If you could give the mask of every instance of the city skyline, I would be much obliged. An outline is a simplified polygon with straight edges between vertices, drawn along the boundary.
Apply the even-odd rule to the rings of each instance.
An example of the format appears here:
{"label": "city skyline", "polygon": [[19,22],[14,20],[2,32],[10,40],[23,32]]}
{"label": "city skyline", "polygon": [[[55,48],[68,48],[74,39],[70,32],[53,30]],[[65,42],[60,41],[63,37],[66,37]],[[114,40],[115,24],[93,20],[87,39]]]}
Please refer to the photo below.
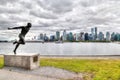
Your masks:
{"label": "city skyline", "polygon": [[[45,37],[46,37],[48,41],[52,38],[50,37],[54,37],[56,40],[60,40],[61,37],[63,41],[66,41],[67,40],[67,36],[70,34],[72,37],[80,37],[80,34],[82,36],[83,35],[84,36],[83,39],[80,40],[84,40],[82,41],[87,40],[85,38],[86,34],[89,38],[88,40],[91,40],[89,41],[94,40],[105,40],[105,39],[109,41],[110,41],[112,37],[111,37],[113,33],[114,35],[112,36],[117,35],[118,35],[119,38],[120,33],[116,32],[112,32],[106,31],[107,32],[103,31],[99,31],[99,28],[95,27],[93,27],[87,32],[88,31],[74,32],[65,30],[61,31],[59,30],[51,33],[43,32],[37,33],[39,34],[32,35],[28,38],[26,38],[24,39],[29,41],[30,40],[40,40],[42,36],[42,40],[44,36]],[[16,37],[11,39],[0,39],[2,41],[11,41],[18,40],[18,36],[16,34]],[[17,34],[19,34],[18,32]],[[77,38],[76,39],[77,42]],[[79,39],[78,40],[79,42]]]}
{"label": "city skyline", "polygon": [[39,35],[35,36],[31,39],[28,40],[31,40],[36,41],[34,40],[39,41],[51,42],[56,41],[64,41],[62,42],[71,41],[69,42],[73,41],[72,42],[76,41],[80,42],[78,41],[99,41],[97,42],[101,41],[99,42],[104,41],[104,42],[113,41],[120,41],[120,33],[114,33],[116,32],[111,33],[109,32],[103,33],[102,31],[98,31],[100,30],[96,27],[92,27],[94,28],[91,28],[91,32],[80,32],[78,33],[68,32],[65,30],[61,32],[62,31],[57,31],[53,34],[46,35],[48,34],[44,33],[40,33]]}
{"label": "city skyline", "polygon": [[18,34],[16,33],[19,31],[8,31],[7,28],[9,27],[13,27],[17,26],[26,25],[27,22],[31,22],[33,25],[32,29],[31,30],[29,34],[28,32],[27,38],[30,38],[32,34],[32,36],[37,35],[40,33],[46,32],[47,34],[52,33],[53,33],[59,30],[61,31],[65,30],[73,32],[83,32],[81,31],[88,32],[93,27],[98,27],[100,31],[108,32],[106,31],[113,32],[119,32],[120,28],[119,29],[120,23],[119,25],[120,19],[119,17],[120,13],[119,9],[120,7],[120,1],[116,0],[34,0],[36,1],[30,0],[1,0],[0,3],[0,18],[1,16],[0,23],[0,39],[5,39],[16,38]]}

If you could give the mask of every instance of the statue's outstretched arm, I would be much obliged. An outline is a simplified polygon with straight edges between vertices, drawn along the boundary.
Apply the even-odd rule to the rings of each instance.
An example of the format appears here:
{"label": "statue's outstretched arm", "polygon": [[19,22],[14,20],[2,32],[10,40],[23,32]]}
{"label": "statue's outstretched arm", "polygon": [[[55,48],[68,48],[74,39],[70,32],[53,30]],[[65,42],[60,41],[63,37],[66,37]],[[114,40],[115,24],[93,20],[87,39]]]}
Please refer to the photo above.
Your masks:
{"label": "statue's outstretched arm", "polygon": [[8,28],[8,30],[13,29],[22,29],[24,27],[22,26],[18,27]]}

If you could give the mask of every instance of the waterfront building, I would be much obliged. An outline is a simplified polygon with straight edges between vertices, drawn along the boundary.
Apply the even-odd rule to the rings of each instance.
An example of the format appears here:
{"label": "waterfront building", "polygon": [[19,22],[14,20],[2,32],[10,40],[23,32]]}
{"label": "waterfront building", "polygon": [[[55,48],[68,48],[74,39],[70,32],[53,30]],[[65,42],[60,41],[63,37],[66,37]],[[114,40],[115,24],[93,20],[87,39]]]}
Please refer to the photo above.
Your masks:
{"label": "waterfront building", "polygon": [[93,28],[91,28],[91,33],[90,37],[91,35],[91,40],[95,40],[95,29]]}
{"label": "waterfront building", "polygon": [[114,31],[111,35],[111,40],[114,41],[115,39],[115,35]]}
{"label": "waterfront building", "polygon": [[85,33],[84,37],[85,35],[85,41],[88,41],[89,40],[89,36],[88,33]]}
{"label": "waterfront building", "polygon": [[76,34],[73,35],[73,40],[76,41]]}
{"label": "waterfront building", "polygon": [[67,41],[69,41],[69,34],[67,34]]}
{"label": "waterfront building", "polygon": [[65,41],[67,40],[67,36],[66,31],[65,29],[63,32],[62,40]]}
{"label": "waterfront building", "polygon": [[76,41],[80,41],[80,34],[77,33],[76,36]]}
{"label": "waterfront building", "polygon": [[91,28],[91,35],[90,35],[92,40],[97,40],[98,36],[97,31],[97,27],[93,28]]}
{"label": "waterfront building", "polygon": [[92,34],[89,34],[89,40],[92,41],[93,39],[93,38]]}
{"label": "waterfront building", "polygon": [[116,33],[114,37],[115,42],[116,41],[120,41],[120,35],[119,37],[120,34],[118,33]]}
{"label": "waterfront building", "polygon": [[104,41],[104,34],[101,32],[99,32],[98,36],[98,40],[102,41],[103,39]]}
{"label": "waterfront building", "polygon": [[110,41],[110,32],[106,32],[106,41]]}
{"label": "waterfront building", "polygon": [[44,40],[44,36],[43,33],[40,33],[38,40],[39,39],[40,40]]}
{"label": "waterfront building", "polygon": [[69,34],[69,41],[73,41],[74,40],[73,33],[71,31]]}
{"label": "waterfront building", "polygon": [[94,28],[91,28],[91,34],[94,34]]}
{"label": "waterfront building", "polygon": [[49,41],[49,39],[47,35],[45,33],[44,35],[44,41]]}
{"label": "waterfront building", "polygon": [[58,41],[60,38],[60,32],[58,31],[56,31],[56,40]]}
{"label": "waterfront building", "polygon": [[97,40],[97,27],[93,28],[95,29],[95,40]]}
{"label": "waterfront building", "polygon": [[53,35],[50,36],[50,41],[55,41],[55,36]]}
{"label": "waterfront building", "polygon": [[81,32],[80,35],[80,40],[83,41],[85,40],[84,33],[85,32]]}
{"label": "waterfront building", "polygon": [[120,40],[120,32],[119,34],[119,42]]}

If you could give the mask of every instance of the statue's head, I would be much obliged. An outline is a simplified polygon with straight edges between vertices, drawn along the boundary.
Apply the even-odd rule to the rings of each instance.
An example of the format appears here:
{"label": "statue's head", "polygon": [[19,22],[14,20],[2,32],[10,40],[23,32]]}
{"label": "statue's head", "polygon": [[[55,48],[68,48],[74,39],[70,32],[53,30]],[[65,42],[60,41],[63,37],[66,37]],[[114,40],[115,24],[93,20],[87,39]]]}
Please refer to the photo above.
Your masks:
{"label": "statue's head", "polygon": [[27,27],[31,28],[30,27],[33,25],[31,23],[27,23]]}

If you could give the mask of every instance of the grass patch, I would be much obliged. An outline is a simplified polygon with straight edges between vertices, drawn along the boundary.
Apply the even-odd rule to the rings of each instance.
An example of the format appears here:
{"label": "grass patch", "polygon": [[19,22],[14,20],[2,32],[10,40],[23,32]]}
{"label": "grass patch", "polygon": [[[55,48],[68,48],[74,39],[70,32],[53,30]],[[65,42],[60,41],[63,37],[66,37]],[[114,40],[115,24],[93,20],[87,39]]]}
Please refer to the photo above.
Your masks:
{"label": "grass patch", "polygon": [[116,59],[110,60],[112,59],[107,60],[101,59],[89,59],[91,60],[87,59],[64,59],[48,58],[42,58],[40,62],[40,66],[50,66],[64,69],[78,73],[85,73],[84,79],[87,80],[120,80],[120,60],[114,60]]}
{"label": "grass patch", "polygon": [[3,57],[0,57],[0,68],[3,68],[4,64],[4,60]]}

